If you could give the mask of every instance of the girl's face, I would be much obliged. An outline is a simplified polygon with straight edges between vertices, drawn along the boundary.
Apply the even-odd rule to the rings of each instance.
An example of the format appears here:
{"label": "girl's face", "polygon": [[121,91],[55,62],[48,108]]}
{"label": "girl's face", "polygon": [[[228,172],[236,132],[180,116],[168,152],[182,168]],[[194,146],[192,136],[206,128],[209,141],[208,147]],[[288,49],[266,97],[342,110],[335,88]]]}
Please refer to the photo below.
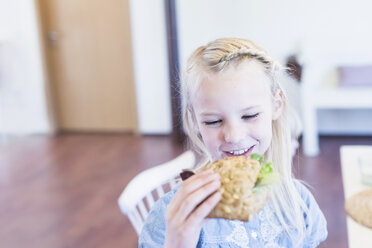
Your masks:
{"label": "girl's face", "polygon": [[236,67],[231,67],[224,72],[209,74],[202,81],[195,95],[193,108],[198,129],[202,137],[204,144],[214,160],[229,156],[233,156],[244,155],[248,157],[251,153],[257,153],[263,155],[270,145],[272,137],[272,120],[277,119],[280,115],[282,107],[282,99],[279,90],[272,100],[270,88],[270,78],[265,74],[263,65],[255,61],[247,61]]}

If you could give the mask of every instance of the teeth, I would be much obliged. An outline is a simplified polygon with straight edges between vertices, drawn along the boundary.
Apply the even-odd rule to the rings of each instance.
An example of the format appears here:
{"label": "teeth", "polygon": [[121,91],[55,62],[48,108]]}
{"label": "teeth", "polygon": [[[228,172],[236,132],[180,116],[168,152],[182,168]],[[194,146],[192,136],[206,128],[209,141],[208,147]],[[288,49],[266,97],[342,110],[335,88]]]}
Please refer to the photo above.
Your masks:
{"label": "teeth", "polygon": [[248,148],[246,149],[238,150],[230,152],[229,153],[236,156],[239,155],[241,155],[247,152],[249,149]]}

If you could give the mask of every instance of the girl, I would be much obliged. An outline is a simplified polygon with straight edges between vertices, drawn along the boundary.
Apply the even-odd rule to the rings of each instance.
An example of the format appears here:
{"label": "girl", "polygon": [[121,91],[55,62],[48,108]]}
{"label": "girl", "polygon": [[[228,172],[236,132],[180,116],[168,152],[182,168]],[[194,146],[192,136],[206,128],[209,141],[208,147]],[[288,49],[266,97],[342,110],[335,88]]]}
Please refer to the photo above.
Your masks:
{"label": "girl", "polygon": [[217,190],[220,186],[219,175],[209,171],[190,177],[177,189],[170,192],[156,203],[147,219],[139,239],[139,247],[303,247],[315,247],[327,237],[326,221],[313,196],[302,184],[293,178],[291,170],[291,136],[288,122],[287,101],[279,81],[285,71],[261,48],[249,40],[234,38],[225,38],[216,40],[197,49],[189,59],[182,80],[183,114],[184,129],[196,151],[208,162],[225,157],[243,155],[248,157],[252,153],[262,154],[265,160],[272,161],[275,170],[280,174],[281,182],[271,188],[269,200],[263,209],[249,222],[234,221],[222,219],[205,219],[208,214],[222,197]]}

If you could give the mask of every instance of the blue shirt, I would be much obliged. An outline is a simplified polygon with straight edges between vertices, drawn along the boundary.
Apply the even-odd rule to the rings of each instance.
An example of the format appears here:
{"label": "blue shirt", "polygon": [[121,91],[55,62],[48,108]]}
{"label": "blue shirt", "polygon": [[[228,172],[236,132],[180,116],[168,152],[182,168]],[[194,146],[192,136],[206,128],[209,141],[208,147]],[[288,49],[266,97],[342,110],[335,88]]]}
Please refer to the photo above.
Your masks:
{"label": "blue shirt", "polygon": [[[269,204],[266,204],[250,222],[244,222],[235,220],[217,219],[208,219],[202,228],[197,247],[206,247],[210,248],[219,247],[240,247],[244,248],[255,247],[280,248],[293,247],[287,233],[283,228],[273,213]],[[168,205],[177,190],[173,190],[168,193],[155,204],[145,222],[139,238],[139,247],[149,247],[153,248],[158,247],[163,247],[165,235],[166,222],[165,220],[167,203]],[[306,187],[297,181],[295,181],[295,185],[300,193],[302,198],[309,208],[309,216],[304,215],[305,223],[308,223],[308,218],[312,218],[312,228],[306,230],[306,236],[301,247],[311,248],[319,246],[319,243],[325,240],[327,236],[327,224],[323,214],[311,193]],[[292,234],[296,234],[295,229]]]}

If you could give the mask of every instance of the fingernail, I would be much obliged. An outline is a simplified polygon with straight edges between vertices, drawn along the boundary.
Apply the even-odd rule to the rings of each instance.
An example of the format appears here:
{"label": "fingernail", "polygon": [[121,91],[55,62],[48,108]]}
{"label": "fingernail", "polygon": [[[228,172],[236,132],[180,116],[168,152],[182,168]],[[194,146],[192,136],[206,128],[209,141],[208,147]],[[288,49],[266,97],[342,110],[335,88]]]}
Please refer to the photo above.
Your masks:
{"label": "fingernail", "polygon": [[216,194],[218,198],[221,198],[222,196],[222,194],[218,191],[217,190]]}
{"label": "fingernail", "polygon": [[218,190],[214,195],[215,198],[218,199],[222,198],[222,196],[220,192]]}
{"label": "fingernail", "polygon": [[213,184],[214,186],[219,187],[221,185],[219,179],[217,182],[217,180],[213,182]]}

